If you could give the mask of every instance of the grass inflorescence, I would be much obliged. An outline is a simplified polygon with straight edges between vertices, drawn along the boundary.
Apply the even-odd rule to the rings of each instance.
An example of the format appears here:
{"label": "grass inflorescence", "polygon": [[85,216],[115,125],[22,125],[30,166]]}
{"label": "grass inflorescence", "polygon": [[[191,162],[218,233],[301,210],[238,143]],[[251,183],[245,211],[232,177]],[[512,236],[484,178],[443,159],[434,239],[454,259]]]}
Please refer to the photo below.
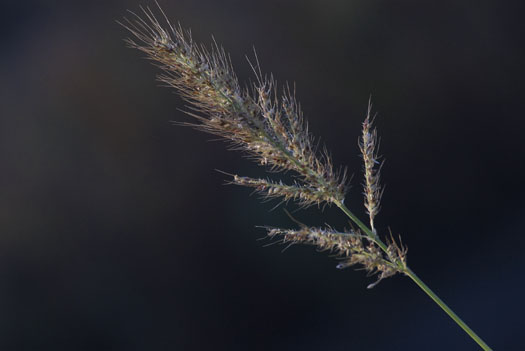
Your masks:
{"label": "grass inflorescence", "polygon": [[[145,8],[141,17],[132,12],[132,19],[126,19],[121,23],[133,36],[125,40],[129,47],[140,50],[163,71],[157,78],[167,86],[174,88],[189,105],[186,113],[193,117],[195,121],[182,123],[230,141],[233,149],[240,150],[269,171],[273,178],[254,178],[232,174],[229,183],[252,188],[266,198],[277,198],[284,202],[293,201],[301,207],[335,205],[352,221],[356,228],[349,231],[337,231],[329,227],[323,228],[312,227],[302,224],[296,229],[266,227],[268,237],[287,244],[310,244],[323,251],[329,251],[340,260],[338,269],[356,265],[363,268],[370,274],[378,274],[378,279],[367,287],[372,288],[381,280],[399,273],[408,276],[424,291],[485,350],[491,350],[430,288],[423,283],[407,265],[407,250],[401,243],[400,237],[396,242],[391,234],[383,240],[376,229],[375,220],[380,208],[380,201],[383,189],[380,183],[381,162],[379,157],[377,132],[373,125],[372,108],[370,102],[362,128],[359,146],[363,161],[364,179],[363,184],[364,206],[368,215],[369,226],[365,225],[344,203],[347,186],[346,169],[334,167],[330,156],[326,149],[319,149],[317,140],[311,135],[293,91],[287,84],[279,90],[273,77],[262,75],[257,58],[254,63],[249,62],[257,78],[247,86],[241,85],[236,77],[228,54],[215,41],[211,49],[192,41],[191,33],[171,24],[162,11],[162,22],[158,19],[150,9]],[[293,177],[292,183],[285,183],[280,179],[274,179],[279,172],[289,172]]]}

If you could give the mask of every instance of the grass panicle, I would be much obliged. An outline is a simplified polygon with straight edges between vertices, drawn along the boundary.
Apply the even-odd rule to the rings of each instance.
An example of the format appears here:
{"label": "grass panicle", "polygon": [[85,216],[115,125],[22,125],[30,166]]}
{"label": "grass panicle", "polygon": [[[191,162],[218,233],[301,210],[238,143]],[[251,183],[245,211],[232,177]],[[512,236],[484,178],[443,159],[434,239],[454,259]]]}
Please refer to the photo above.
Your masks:
{"label": "grass panicle", "polygon": [[329,251],[340,260],[337,268],[359,265],[369,273],[378,275],[377,281],[367,286],[372,289],[381,280],[399,273],[408,276],[427,294],[470,336],[485,350],[491,350],[406,264],[407,249],[391,235],[384,242],[380,236],[374,222],[379,211],[382,188],[379,181],[381,164],[377,153],[378,143],[376,130],[373,126],[372,107],[370,102],[363,125],[359,145],[364,164],[364,205],[369,218],[369,227],[344,205],[346,188],[346,171],[334,167],[328,152],[317,148],[318,143],[310,133],[293,90],[287,85],[279,90],[273,77],[263,76],[256,55],[254,63],[249,62],[257,78],[248,86],[242,86],[235,75],[229,55],[215,41],[210,49],[194,42],[189,31],[183,30],[181,26],[173,26],[159,7],[162,17],[161,22],[149,8],[142,8],[142,16],[131,12],[131,19],[125,18],[121,24],[130,32],[131,38],[125,39],[128,46],[141,51],[162,70],[158,79],[169,87],[175,88],[188,104],[186,113],[195,118],[193,122],[180,123],[220,137],[230,142],[233,148],[244,152],[274,175],[278,172],[291,172],[292,184],[286,184],[279,180],[253,178],[231,174],[231,183],[251,188],[266,198],[279,198],[283,202],[293,201],[301,207],[335,205],[358,227],[354,230],[342,232],[299,224],[299,229],[283,229],[266,227],[268,236],[288,245],[299,244],[313,245],[321,251]]}

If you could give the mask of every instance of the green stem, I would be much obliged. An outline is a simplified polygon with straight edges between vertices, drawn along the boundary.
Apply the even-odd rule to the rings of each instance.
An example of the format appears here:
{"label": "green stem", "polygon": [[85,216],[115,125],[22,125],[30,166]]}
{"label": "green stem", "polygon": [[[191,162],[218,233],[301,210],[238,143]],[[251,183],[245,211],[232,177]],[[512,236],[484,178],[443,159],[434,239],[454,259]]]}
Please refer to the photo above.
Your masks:
{"label": "green stem", "polygon": [[[449,317],[453,320],[485,351],[492,351],[492,350],[459,316],[455,314],[451,308],[446,305],[444,301],[439,298],[410,268],[406,267],[404,273],[412,279],[430,298],[446,312]],[[363,232],[370,237],[380,246],[382,250],[386,252],[387,247],[373,231],[372,231],[341,202],[335,203]]]}
{"label": "green stem", "polygon": [[451,318],[480,346],[486,351],[493,351],[471,328],[456,314],[445,303],[409,268],[407,267],[405,274],[409,276],[429,297],[445,311],[450,318]]}
{"label": "green stem", "polygon": [[341,202],[335,202],[335,203],[353,222],[368,236],[372,238],[374,242],[376,242],[385,253],[387,252],[387,245],[381,241],[379,237],[370,229],[356,216]]}

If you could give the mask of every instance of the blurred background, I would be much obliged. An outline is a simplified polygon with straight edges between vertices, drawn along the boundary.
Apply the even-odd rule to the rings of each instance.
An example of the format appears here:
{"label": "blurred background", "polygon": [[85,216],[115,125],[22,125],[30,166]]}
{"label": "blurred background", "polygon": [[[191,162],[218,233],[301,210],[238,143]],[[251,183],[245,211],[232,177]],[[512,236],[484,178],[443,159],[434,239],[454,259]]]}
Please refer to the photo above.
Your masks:
{"label": "blurred background", "polygon": [[[154,80],[158,70],[122,42],[129,35],[115,21],[150,1],[3,1],[1,14],[0,95],[0,350],[452,350],[479,350],[476,344],[406,277],[396,276],[367,291],[366,286],[375,280],[361,271],[334,269],[338,261],[310,247],[265,246],[264,231],[255,225],[294,226],[281,207],[271,211],[276,203],[263,203],[247,189],[224,185],[226,177],[213,169],[260,177],[264,171],[210,136],[187,128],[173,126],[169,121],[188,121],[180,98]],[[313,131],[331,151],[336,165],[347,165],[354,176],[346,203],[364,219],[357,140],[371,93],[385,162],[382,174],[386,189],[378,222],[380,232],[401,234],[409,250],[408,263],[494,350],[523,350],[525,243],[525,161],[523,71],[523,9],[504,2],[345,1],[341,0],[262,1],[158,0],[170,18],[193,30],[195,40],[210,43],[212,34],[230,53],[241,82],[254,78],[245,59],[255,45],[264,72],[273,72],[278,81],[296,82],[298,98]],[[331,224],[341,229],[349,224],[334,207],[321,212],[314,208],[293,214],[298,220],[313,225]]]}

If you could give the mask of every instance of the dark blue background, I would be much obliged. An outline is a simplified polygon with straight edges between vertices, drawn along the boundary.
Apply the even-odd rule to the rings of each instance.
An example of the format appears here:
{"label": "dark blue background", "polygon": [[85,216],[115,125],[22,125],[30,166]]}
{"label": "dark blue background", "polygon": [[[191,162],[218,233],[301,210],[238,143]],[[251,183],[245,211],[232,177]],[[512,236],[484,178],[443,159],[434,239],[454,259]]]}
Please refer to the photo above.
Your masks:
{"label": "dark blue background", "polygon": [[[246,189],[223,185],[225,177],[213,169],[259,177],[265,172],[207,135],[170,124],[170,120],[185,121],[180,98],[154,81],[156,69],[122,43],[128,33],[115,23],[129,9],[138,10],[138,1],[3,1],[1,15],[0,106],[0,350],[477,350],[477,345],[407,278],[396,275],[369,291],[364,271],[335,270],[335,260],[308,247],[293,247],[281,254],[282,246],[264,247],[264,231],[254,225],[294,226],[281,209],[270,211],[275,203],[262,203]],[[378,222],[380,232],[400,233],[409,248],[409,264],[494,350],[523,350],[525,211],[525,161],[523,71],[523,9],[502,1],[345,1],[341,0],[253,1],[162,1],[162,5],[169,17],[192,29],[196,40],[209,43],[211,34],[230,52],[241,81],[253,78],[244,57],[256,46],[264,72],[273,72],[279,81],[296,81],[298,95],[314,135],[322,137],[337,165],[347,165],[354,176],[346,203],[363,218],[357,138],[370,93],[373,97],[385,163],[382,174],[386,189]],[[294,215],[311,226],[329,223],[340,229],[348,223],[334,207],[321,212],[314,208]]]}

